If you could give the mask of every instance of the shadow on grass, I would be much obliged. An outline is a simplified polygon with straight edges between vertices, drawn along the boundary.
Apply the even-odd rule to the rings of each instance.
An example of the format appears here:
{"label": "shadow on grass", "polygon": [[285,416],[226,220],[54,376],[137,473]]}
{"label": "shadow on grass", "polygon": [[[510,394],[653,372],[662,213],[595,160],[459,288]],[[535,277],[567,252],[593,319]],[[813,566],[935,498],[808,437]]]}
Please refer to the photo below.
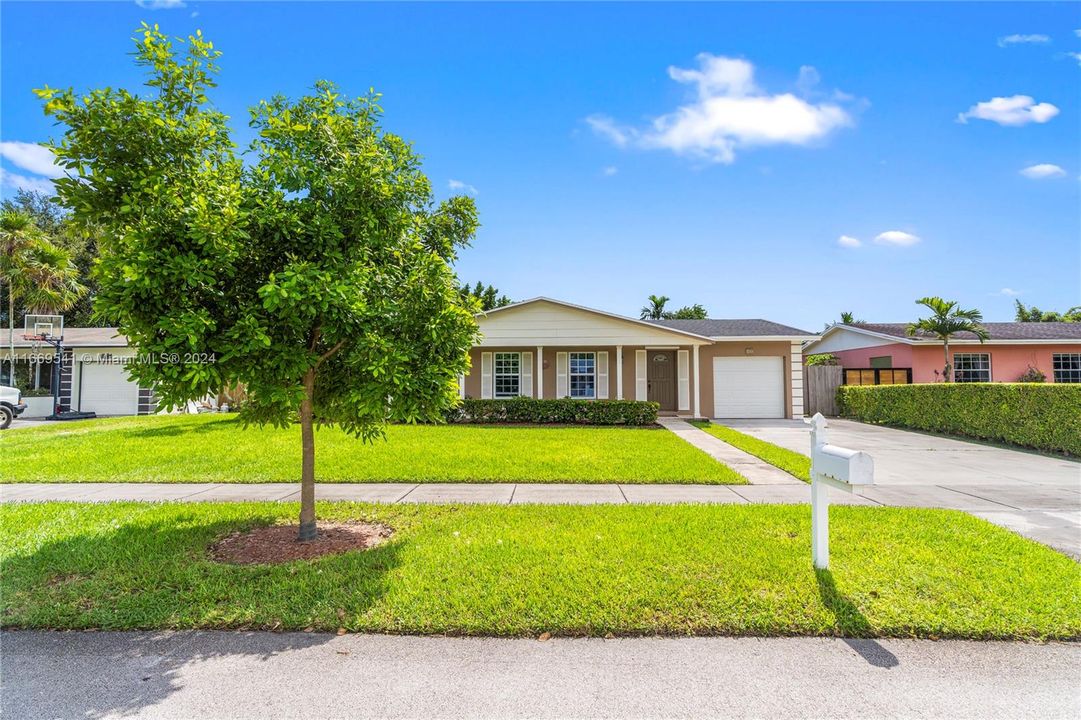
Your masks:
{"label": "shadow on grass", "polygon": [[897,657],[875,640],[867,638],[874,633],[871,624],[855,604],[838,590],[832,574],[828,569],[816,569],[815,572],[820,596],[824,606],[834,615],[838,627],[845,637],[844,642],[874,667],[891,668],[900,665]]}
{"label": "shadow on grass", "polygon": [[[163,703],[185,686],[185,676],[201,663],[217,659],[267,661],[280,654],[320,647],[334,637],[331,631],[372,607],[386,591],[386,574],[399,564],[400,540],[368,550],[270,566],[235,566],[209,560],[207,546],[232,531],[278,522],[280,517],[271,514],[216,520],[181,510],[161,521],[140,522],[138,515],[114,528],[104,524],[90,527],[86,533],[47,543],[24,554],[11,555],[0,564],[3,618],[0,716],[13,718],[104,717],[135,715]],[[301,629],[312,624],[321,632],[252,632],[256,629]],[[163,628],[236,628],[232,631],[171,631]],[[120,630],[124,632],[51,632],[56,629]]]}
{"label": "shadow on grass", "polygon": [[214,433],[232,432],[245,429],[236,415],[213,422],[185,423],[171,423],[167,425],[161,425],[141,427],[132,427],[120,429],[120,432],[126,436],[135,438],[174,437],[186,435],[202,435]]}

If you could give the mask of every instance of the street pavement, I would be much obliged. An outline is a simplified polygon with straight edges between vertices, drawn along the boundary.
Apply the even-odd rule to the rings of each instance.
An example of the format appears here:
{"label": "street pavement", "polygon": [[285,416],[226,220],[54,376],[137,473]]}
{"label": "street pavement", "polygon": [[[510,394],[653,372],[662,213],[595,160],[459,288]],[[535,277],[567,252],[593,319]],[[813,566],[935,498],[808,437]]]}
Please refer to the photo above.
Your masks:
{"label": "street pavement", "polygon": [[800,638],[755,638],[513,639],[221,632],[97,633],[9,631],[1,634],[0,715],[21,720],[64,718],[417,718],[574,717],[619,718],[655,717],[1004,718],[1075,719],[1081,715],[1081,646],[1074,644]]}

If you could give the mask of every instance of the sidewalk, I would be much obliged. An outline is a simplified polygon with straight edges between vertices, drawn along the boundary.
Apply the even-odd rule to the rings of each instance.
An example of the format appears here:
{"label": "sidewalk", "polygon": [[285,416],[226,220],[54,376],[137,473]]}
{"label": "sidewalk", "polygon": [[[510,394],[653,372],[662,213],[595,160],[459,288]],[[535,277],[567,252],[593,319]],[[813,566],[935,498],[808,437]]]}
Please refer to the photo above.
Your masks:
{"label": "sidewalk", "polygon": [[766,717],[1077,718],[1081,710],[1076,681],[1081,674],[1081,645],[1024,643],[803,638],[650,638],[553,640],[227,632],[119,632],[73,633],[10,631],[1,635],[4,652],[1,716],[28,720],[83,717],[180,718],[468,717],[605,718],[656,717]]}

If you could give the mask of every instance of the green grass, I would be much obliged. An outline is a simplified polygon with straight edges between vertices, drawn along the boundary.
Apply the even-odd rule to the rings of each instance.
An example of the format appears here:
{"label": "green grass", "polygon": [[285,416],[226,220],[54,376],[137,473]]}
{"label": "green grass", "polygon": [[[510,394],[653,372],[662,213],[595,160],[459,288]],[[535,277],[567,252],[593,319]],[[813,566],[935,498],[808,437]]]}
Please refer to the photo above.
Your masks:
{"label": "green grass", "polygon": [[[746,483],[741,475],[663,429],[591,427],[440,426],[389,426],[386,440],[367,445],[340,430],[325,427],[316,432],[316,473],[320,482],[519,482]],[[0,482],[292,482],[299,478],[301,445],[298,425],[286,429],[243,427],[234,416],[206,415],[120,418],[46,425],[0,433]]]}
{"label": "green grass", "polygon": [[555,635],[724,634],[1072,639],[1081,636],[1081,566],[1065,556],[978,519],[956,511],[838,506],[832,509],[832,570],[815,573],[809,559],[809,509],[805,506],[402,506],[320,503],[322,519],[366,518],[387,524],[397,531],[387,543],[372,550],[274,566],[231,566],[209,561],[207,545],[232,530],[295,519],[296,504],[91,504],[51,503],[0,506],[0,618],[5,627],[132,629],[189,628],[268,628],[513,636]]}
{"label": "green grass", "polygon": [[722,440],[781,469],[806,482],[810,483],[810,458],[804,455],[722,425],[714,424],[707,421],[692,421],[692,424]]}

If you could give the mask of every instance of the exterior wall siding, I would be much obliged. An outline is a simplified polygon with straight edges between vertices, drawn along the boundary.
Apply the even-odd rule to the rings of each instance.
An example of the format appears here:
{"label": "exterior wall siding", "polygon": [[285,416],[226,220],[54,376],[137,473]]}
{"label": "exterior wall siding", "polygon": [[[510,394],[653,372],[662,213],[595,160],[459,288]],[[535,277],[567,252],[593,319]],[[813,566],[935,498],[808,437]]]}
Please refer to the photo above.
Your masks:
{"label": "exterior wall siding", "polygon": [[[991,365],[991,378],[993,382],[1015,382],[1031,365],[1046,374],[1047,382],[1053,382],[1052,355],[1056,353],[1081,353],[1081,344],[1038,345],[978,344],[951,344],[951,353],[986,353],[990,355]],[[942,380],[942,371],[945,361],[942,345],[912,346],[901,343],[834,352],[843,367],[854,368],[870,367],[870,357],[891,356],[893,366],[899,368],[912,367],[914,383],[930,383]]]}

